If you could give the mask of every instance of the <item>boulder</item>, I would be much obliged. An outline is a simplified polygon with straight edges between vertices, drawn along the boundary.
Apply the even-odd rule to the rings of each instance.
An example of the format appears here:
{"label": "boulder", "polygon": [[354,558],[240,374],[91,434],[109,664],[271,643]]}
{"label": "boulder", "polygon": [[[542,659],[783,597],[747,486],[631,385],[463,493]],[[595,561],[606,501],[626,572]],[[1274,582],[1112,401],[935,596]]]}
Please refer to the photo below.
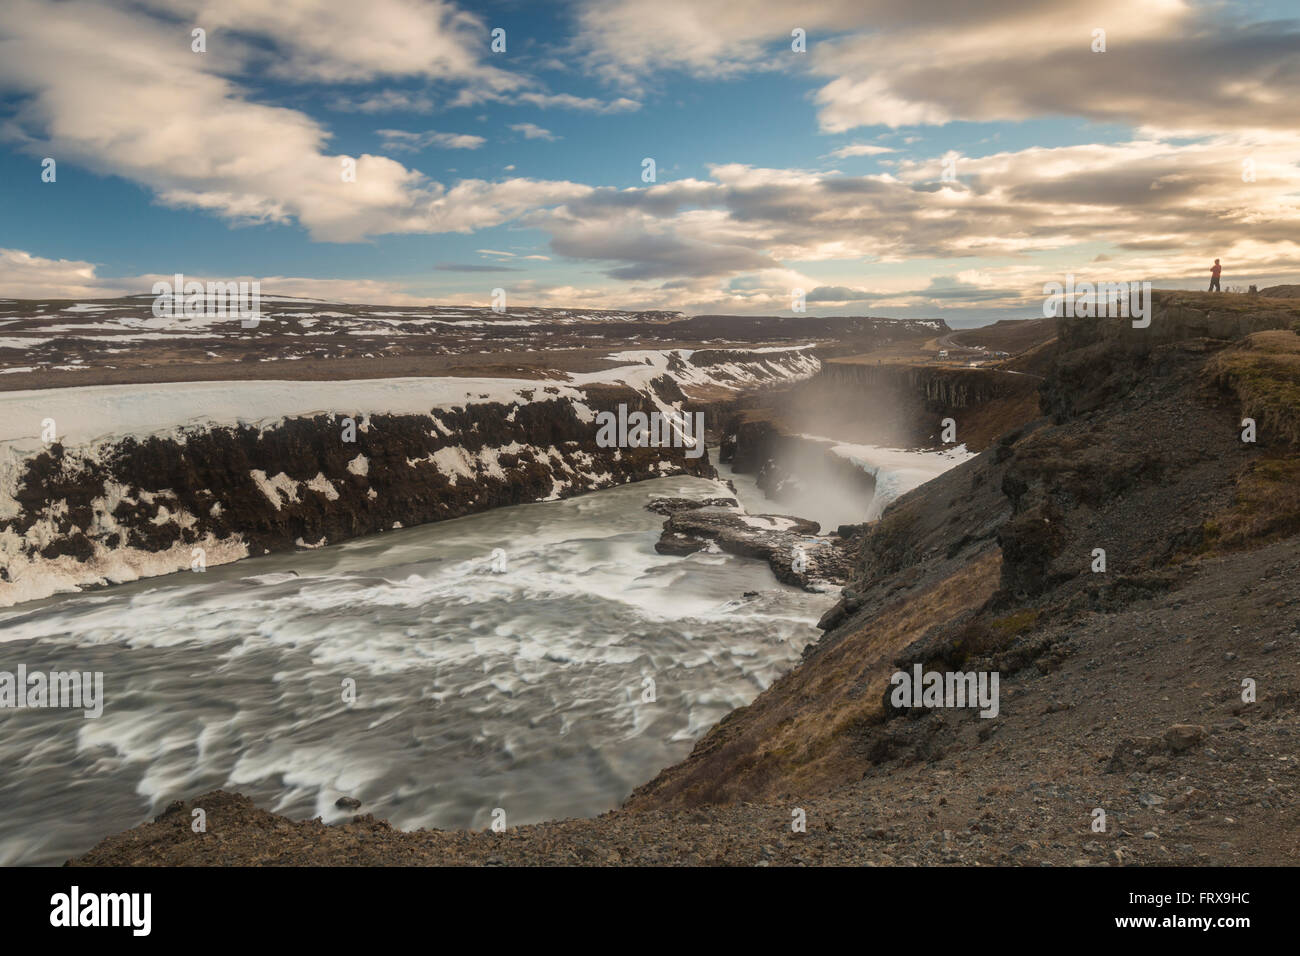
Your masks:
{"label": "boulder", "polygon": [[1175,724],[1168,728],[1162,737],[1172,751],[1179,753],[1190,749],[1206,738],[1206,728],[1200,725],[1188,724]]}

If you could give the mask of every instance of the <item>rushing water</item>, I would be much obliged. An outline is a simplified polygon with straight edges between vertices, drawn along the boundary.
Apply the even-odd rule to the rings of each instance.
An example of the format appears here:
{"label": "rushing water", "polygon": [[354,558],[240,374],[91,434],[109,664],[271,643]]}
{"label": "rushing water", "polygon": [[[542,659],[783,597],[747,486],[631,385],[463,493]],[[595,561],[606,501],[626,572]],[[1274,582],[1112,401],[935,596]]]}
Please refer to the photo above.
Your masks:
{"label": "rushing water", "polygon": [[[68,710],[0,710],[0,863],[56,863],[160,812],[169,802],[219,788],[241,791],[266,807],[296,817],[347,818],[334,802],[346,794],[399,827],[484,827],[499,806],[511,824],[599,813],[615,806],[635,787],[684,756],[707,727],[769,685],[819,633],[812,624],[834,598],[782,586],[765,564],[717,553],[668,558],[653,551],[663,519],[643,508],[656,495],[707,497],[724,493],[715,482],[683,477],[653,480],[563,501],[519,506],[288,555],[278,555],[81,594],[65,595],[0,613],[0,669],[103,671],[105,708],[98,720]],[[504,573],[492,571],[495,547],[505,551]],[[342,700],[346,679],[355,680],[356,702]],[[642,702],[649,678],[654,682],[654,703]]]}

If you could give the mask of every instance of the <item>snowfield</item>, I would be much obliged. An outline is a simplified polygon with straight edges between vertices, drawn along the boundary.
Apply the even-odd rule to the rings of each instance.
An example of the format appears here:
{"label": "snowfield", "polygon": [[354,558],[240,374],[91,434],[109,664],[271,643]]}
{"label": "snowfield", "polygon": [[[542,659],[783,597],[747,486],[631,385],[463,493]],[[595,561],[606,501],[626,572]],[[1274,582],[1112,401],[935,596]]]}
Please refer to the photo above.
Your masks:
{"label": "snowfield", "polygon": [[[20,444],[25,450],[40,441],[44,420],[53,419],[58,440],[66,446],[79,446],[122,437],[170,434],[206,424],[269,427],[287,418],[361,414],[429,414],[434,410],[488,402],[523,405],[530,401],[565,398],[581,403],[581,387],[599,384],[623,384],[655,397],[649,382],[666,374],[682,387],[711,386],[734,390],[748,386],[794,381],[815,375],[821,363],[803,348],[770,350],[773,357],[760,363],[735,362],[701,368],[689,364],[693,349],[616,352],[609,359],[629,363],[618,367],[573,375],[566,380],[451,377],[418,377],[332,381],[226,381],[94,386],[0,392],[0,445]],[[775,359],[783,352],[790,356],[784,364]]]}

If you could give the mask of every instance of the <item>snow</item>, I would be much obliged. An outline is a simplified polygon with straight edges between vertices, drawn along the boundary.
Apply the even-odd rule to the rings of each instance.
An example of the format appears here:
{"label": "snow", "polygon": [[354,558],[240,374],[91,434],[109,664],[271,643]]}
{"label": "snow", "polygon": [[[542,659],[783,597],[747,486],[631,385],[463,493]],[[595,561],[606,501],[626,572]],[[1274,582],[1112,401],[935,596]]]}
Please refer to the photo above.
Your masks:
{"label": "snow", "polygon": [[228,381],[88,386],[0,393],[0,443],[38,443],[43,419],[54,418],[59,438],[67,444],[81,445],[129,435],[160,435],[204,424],[271,426],[287,418],[360,412],[427,415],[433,408],[447,408],[480,402],[525,403],[520,390],[537,391],[548,384],[559,389],[559,397],[579,397],[575,389],[564,383],[521,379],[448,377],[444,378],[403,378],[335,381]]}
{"label": "snow", "polygon": [[94,555],[84,563],[68,554],[52,559],[18,554],[6,537],[18,537],[11,532],[0,532],[0,551],[5,557],[10,580],[0,583],[0,607],[45,598],[57,593],[77,591],[84,586],[126,582],[191,569],[196,549],[202,549],[206,566],[215,566],[248,557],[249,552],[239,533],[224,539],[216,539],[210,533],[193,545],[178,540],[168,549],[154,552],[128,547],[109,549],[96,541]]}
{"label": "snow", "polygon": [[[80,445],[128,435],[159,435],[202,424],[244,424],[267,427],[288,418],[360,412],[427,415],[435,410],[486,402],[525,404],[524,392],[533,393],[535,401],[563,398],[581,401],[580,385],[619,383],[647,392],[651,380],[668,373],[681,385],[718,385],[735,390],[742,383],[803,378],[817,372],[818,359],[792,348],[789,368],[778,370],[743,362],[697,367],[688,363],[692,350],[651,350],[613,353],[609,358],[629,365],[572,375],[568,381],[500,378],[418,377],[332,381],[224,381],[88,386],[0,393],[0,443],[20,442],[28,444],[39,436],[44,418],[56,420],[59,438],[66,444]],[[684,360],[682,367],[670,373],[667,368],[674,357]],[[584,405],[577,410],[583,418],[591,411]]]}
{"label": "snow", "polygon": [[281,496],[289,502],[298,502],[298,483],[282,472],[269,479],[264,471],[257,469],[250,470],[250,476],[268,500],[273,504],[277,511],[281,509],[283,502]]}
{"label": "snow", "polygon": [[313,479],[303,483],[304,487],[322,494],[330,501],[338,500],[340,496],[337,490],[332,483],[326,477],[323,473],[319,472]]}
{"label": "snow", "polygon": [[447,446],[433,453],[429,458],[441,473],[448,476],[450,483],[456,484],[458,477],[473,477],[475,473],[473,465],[473,458],[463,449],[458,446]]}

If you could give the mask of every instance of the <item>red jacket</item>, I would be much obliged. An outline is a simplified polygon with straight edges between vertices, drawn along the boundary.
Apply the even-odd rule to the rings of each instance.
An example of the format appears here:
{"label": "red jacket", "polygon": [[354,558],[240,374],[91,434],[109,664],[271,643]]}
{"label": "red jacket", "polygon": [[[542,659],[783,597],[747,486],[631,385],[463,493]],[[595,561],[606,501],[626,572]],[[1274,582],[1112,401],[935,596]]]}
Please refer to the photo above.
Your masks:
{"label": "red jacket", "polygon": [[1221,273],[1221,266],[1216,262],[1213,266],[1211,272],[1213,278],[1218,278]]}

